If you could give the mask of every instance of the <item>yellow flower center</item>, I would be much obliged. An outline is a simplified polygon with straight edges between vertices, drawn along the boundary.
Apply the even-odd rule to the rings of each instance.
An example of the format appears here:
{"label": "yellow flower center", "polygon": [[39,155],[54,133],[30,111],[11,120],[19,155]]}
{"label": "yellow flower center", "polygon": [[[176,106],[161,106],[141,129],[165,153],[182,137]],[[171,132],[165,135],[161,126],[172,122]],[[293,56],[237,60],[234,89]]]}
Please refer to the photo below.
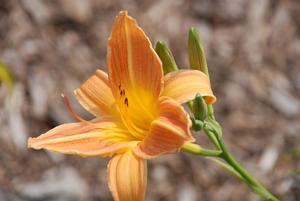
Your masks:
{"label": "yellow flower center", "polygon": [[134,91],[133,89],[125,90],[120,83],[119,87],[119,96],[118,105],[122,120],[124,124],[127,128],[131,135],[135,137],[138,140],[143,140],[149,132],[152,121],[157,118],[159,114],[157,106],[157,100],[153,100],[153,99],[150,93],[143,89],[138,86],[134,86]]}

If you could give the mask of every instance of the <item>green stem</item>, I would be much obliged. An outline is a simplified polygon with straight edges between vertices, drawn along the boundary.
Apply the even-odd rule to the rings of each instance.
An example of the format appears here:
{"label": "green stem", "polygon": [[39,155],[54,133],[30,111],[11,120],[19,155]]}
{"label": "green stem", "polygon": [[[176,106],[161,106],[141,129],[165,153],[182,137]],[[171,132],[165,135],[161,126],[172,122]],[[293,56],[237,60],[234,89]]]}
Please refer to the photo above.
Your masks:
{"label": "green stem", "polygon": [[186,143],[182,146],[181,150],[186,152],[198,155],[209,157],[217,157],[221,155],[222,153],[222,151],[218,150],[214,150],[202,148],[200,145],[191,143]]}
{"label": "green stem", "polygon": [[241,179],[246,182],[253,192],[265,199],[271,201],[278,201],[280,200],[273,195],[258,181],[252,176],[251,176],[249,172],[238,163],[229,151],[223,141],[219,136],[222,135],[216,132],[222,132],[220,131],[208,129],[210,128],[205,126],[203,128],[204,131],[210,139],[215,145],[217,149],[218,150],[212,150],[203,148],[197,144],[187,143],[183,145],[182,150],[193,154],[211,157],[217,157],[222,159],[228,163],[228,165],[233,169],[228,169],[228,167],[226,168],[236,175]]}
{"label": "green stem", "polygon": [[229,151],[222,140],[220,139],[219,138],[219,143],[222,151],[223,151],[221,155],[219,156],[222,158],[229,164],[243,177],[246,182],[255,193],[270,201],[279,201],[276,197],[269,192],[264,186],[253,177],[251,176],[249,172],[238,163],[230,153]]}
{"label": "green stem", "polygon": [[217,149],[221,150],[221,148],[219,144],[218,137],[211,132],[207,132],[205,131],[208,137],[216,147]]}
{"label": "green stem", "polygon": [[208,137],[218,150],[220,150],[220,146],[217,138],[219,138],[212,132],[208,132],[208,129],[204,123],[204,127],[203,124],[203,122],[198,120],[192,119],[191,119],[193,123],[197,128],[193,130],[195,131],[206,130],[205,133],[206,133]]}
{"label": "green stem", "polygon": [[[201,122],[197,122],[197,120],[193,121],[193,124],[197,125],[196,128],[198,127],[206,133],[206,134],[213,143],[218,150],[213,150],[205,149],[195,144],[190,143],[186,143],[182,148],[182,150],[190,153],[204,156],[213,157],[217,157],[222,159],[227,162],[227,164],[232,168],[229,168],[223,164],[222,165],[228,170],[236,175],[240,178],[245,182],[246,182],[253,192],[265,199],[271,201],[278,201],[280,200],[273,195],[258,181],[252,176],[251,176],[249,172],[238,163],[229,151],[225,145],[222,139],[222,130],[217,122],[213,118],[212,121]],[[212,115],[211,117],[213,117],[213,110],[210,110]],[[207,107],[212,109],[212,107]]]}
{"label": "green stem", "polygon": [[242,180],[245,181],[243,177],[241,176],[239,172],[237,172],[234,168],[224,161],[220,159],[211,157],[207,157],[207,158],[216,163],[222,167],[226,170],[230,172],[237,177]]}

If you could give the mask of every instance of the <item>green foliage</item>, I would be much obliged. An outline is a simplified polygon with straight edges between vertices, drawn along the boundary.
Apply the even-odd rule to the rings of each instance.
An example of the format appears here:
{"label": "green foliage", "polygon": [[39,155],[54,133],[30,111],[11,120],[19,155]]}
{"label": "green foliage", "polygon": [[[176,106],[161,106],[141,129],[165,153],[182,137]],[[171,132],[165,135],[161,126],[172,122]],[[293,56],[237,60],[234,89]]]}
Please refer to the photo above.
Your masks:
{"label": "green foliage", "polygon": [[8,69],[6,65],[2,62],[0,60],[0,82],[5,84],[9,91],[12,91],[13,89],[14,84],[11,74]]}

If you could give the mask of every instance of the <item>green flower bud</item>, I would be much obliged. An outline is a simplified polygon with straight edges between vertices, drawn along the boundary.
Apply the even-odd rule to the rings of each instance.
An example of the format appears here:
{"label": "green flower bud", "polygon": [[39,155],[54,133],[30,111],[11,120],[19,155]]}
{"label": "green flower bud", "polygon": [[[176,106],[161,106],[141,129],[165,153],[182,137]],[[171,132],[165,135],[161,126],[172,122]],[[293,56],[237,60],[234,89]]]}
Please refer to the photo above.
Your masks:
{"label": "green flower bud", "polygon": [[199,120],[197,120],[193,117],[191,117],[192,125],[192,130],[197,131],[201,131],[202,130],[204,125],[205,125],[203,121]]}
{"label": "green flower bud", "polygon": [[207,115],[207,106],[203,98],[200,94],[197,94],[193,102],[193,108],[194,116],[196,120],[200,120],[204,121],[206,119]]}
{"label": "green flower bud", "polygon": [[175,60],[171,51],[166,45],[166,44],[161,41],[158,41],[156,44],[155,50],[158,55],[162,61],[164,74],[166,74],[170,72],[178,70],[178,68],[176,64]]}
{"label": "green flower bud", "polygon": [[[189,31],[188,42],[188,48],[190,67],[192,69],[199,70],[206,74],[209,77],[208,67],[207,64],[204,50],[201,43],[198,32],[197,31],[195,28],[191,27]],[[215,119],[212,105],[207,105],[208,115],[210,118]]]}
{"label": "green flower bud", "polygon": [[206,60],[205,53],[203,48],[197,31],[195,28],[191,27],[189,31],[188,42],[188,48],[190,67],[192,69],[199,70],[208,75],[208,69]]}

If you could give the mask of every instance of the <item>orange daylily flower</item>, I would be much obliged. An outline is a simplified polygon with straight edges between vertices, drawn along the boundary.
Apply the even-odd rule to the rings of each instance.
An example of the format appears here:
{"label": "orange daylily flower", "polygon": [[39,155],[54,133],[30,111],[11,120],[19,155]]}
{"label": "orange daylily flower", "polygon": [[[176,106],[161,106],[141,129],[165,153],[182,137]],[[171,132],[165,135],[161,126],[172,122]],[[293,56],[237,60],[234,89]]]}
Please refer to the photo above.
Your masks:
{"label": "orange daylily flower", "polygon": [[143,31],[132,17],[128,16],[126,11],[122,11],[116,18],[108,44],[107,62],[108,66],[108,74],[99,70],[74,92],[82,106],[97,117],[90,121],[81,121],[77,123],[69,123],[58,126],[36,138],[29,138],[28,147],[36,149],[45,149],[67,154],[76,154],[86,157],[93,156],[112,157],[108,167],[108,179],[109,187],[116,201],[144,201],[147,182],[147,167],[146,160],[167,153],[178,151],[184,143],[195,141],[190,132],[191,123],[181,104],[193,99],[198,92],[204,96],[207,103],[213,103],[216,99],[212,92],[209,79],[204,73],[194,70],[182,70],[163,75],[161,61],[153,49],[149,40]]}

